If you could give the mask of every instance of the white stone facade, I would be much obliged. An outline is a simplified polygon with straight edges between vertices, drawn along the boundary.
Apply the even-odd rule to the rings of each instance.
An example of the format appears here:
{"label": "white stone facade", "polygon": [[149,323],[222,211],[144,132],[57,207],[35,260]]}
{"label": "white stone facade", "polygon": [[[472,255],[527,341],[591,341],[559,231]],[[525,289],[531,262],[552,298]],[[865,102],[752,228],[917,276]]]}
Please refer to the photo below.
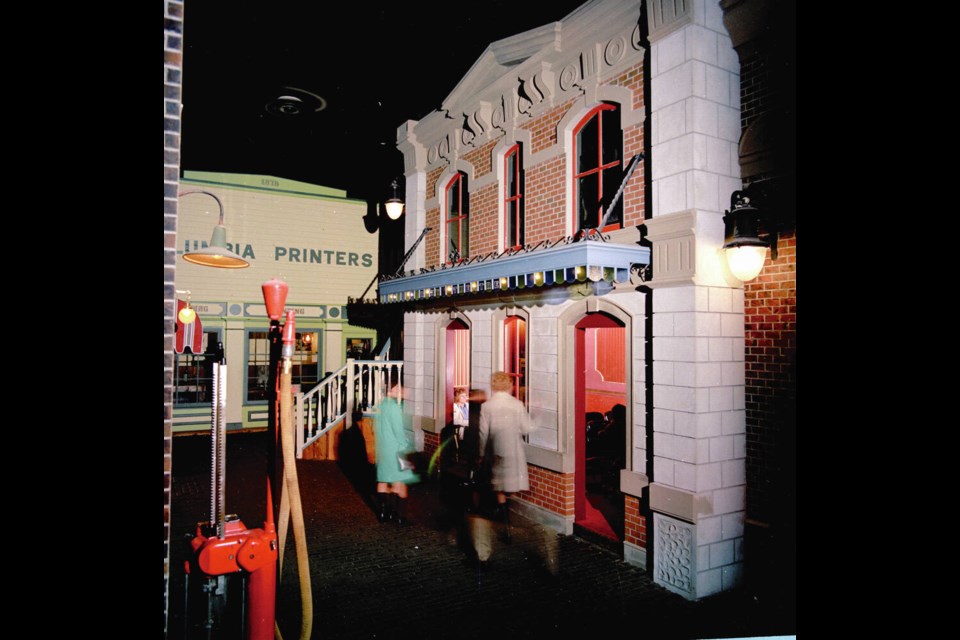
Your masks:
{"label": "white stone facade", "polygon": [[709,0],[684,2],[672,20],[662,15],[660,24],[651,25],[651,63],[653,218],[647,223],[654,246],[653,308],[654,398],[652,509],[654,513],[654,578],[659,584],[693,599],[738,586],[742,576],[742,547],[745,506],[744,305],[742,287],[728,274],[720,250],[723,240],[722,214],[732,192],[741,188],[737,148],[740,132],[739,107],[739,61],[725,29],[719,5]]}

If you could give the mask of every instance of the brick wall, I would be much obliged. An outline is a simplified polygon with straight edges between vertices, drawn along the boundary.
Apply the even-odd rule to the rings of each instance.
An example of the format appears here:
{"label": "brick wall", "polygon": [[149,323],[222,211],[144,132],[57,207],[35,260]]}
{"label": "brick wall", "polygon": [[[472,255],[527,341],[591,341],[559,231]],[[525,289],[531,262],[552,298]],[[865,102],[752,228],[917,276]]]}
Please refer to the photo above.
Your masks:
{"label": "brick wall", "polygon": [[439,255],[440,229],[440,212],[438,208],[427,210],[425,217],[425,225],[434,230],[427,234],[424,240],[425,250],[425,260],[426,266],[432,266],[440,264],[442,262]]}
{"label": "brick wall", "polygon": [[791,491],[789,474],[794,466],[788,461],[795,453],[795,435],[792,422],[795,416],[796,380],[796,230],[781,236],[778,243],[778,259],[773,261],[768,258],[761,274],[755,280],[745,284],[745,332],[747,472],[748,481],[747,504],[748,517],[759,522],[769,522],[776,506],[774,496],[783,497],[784,491]]}
{"label": "brick wall", "polygon": [[435,433],[425,432],[424,433],[424,451],[427,455],[432,456],[439,446],[440,440],[440,435]]}
{"label": "brick wall", "polygon": [[572,100],[545,112],[523,127],[531,132],[531,153],[535,153],[551,147],[557,144],[557,124],[572,106]]}
{"label": "brick wall", "polygon": [[[429,209],[425,215],[425,226],[435,229],[424,238],[425,266],[432,266],[440,263],[439,256],[439,238],[440,232],[439,228],[440,218],[439,209]],[[437,182],[444,171],[446,167],[442,166],[427,172],[426,181],[425,198],[429,200],[437,197]]]}
{"label": "brick wall", "polygon": [[774,83],[771,82],[770,71],[770,57],[768,53],[762,50],[754,53],[745,59],[741,61],[741,82],[740,86],[741,100],[741,127],[745,129],[761,115],[770,111],[777,106],[778,98]]}
{"label": "brick wall", "polygon": [[175,276],[177,204],[179,177],[181,63],[183,4],[182,0],[167,0],[164,5],[164,402],[163,406],[164,430],[164,634],[167,634],[169,590],[170,497],[172,455],[172,389],[173,351],[175,328],[174,314],[175,308]]}
{"label": "brick wall", "polygon": [[516,493],[516,497],[533,504],[563,516],[574,516],[574,474],[564,474],[528,464],[530,490]]}
{"label": "brick wall", "polygon": [[555,240],[565,235],[564,219],[562,214],[564,205],[564,178],[566,170],[566,159],[562,155],[535,166],[526,167],[525,178],[525,239],[528,244],[535,244],[545,239]]}
{"label": "brick wall", "polygon": [[640,503],[639,498],[629,495],[625,495],[624,524],[624,541],[645,548],[647,539],[646,518],[640,512]]}
{"label": "brick wall", "polygon": [[[491,183],[482,189],[470,191],[470,209],[471,213],[469,226],[470,242],[470,255],[465,257],[472,257],[489,253],[497,250],[497,233],[498,187],[496,183]],[[483,211],[484,215],[474,215],[474,211]]]}
{"label": "brick wall", "polygon": [[495,139],[476,149],[465,153],[462,158],[474,167],[473,179],[479,179],[492,172],[493,168],[493,151],[498,141]]}
{"label": "brick wall", "polygon": [[767,525],[776,525],[779,519],[787,527],[792,517],[788,512],[795,507],[796,311],[796,262],[795,185],[795,141],[789,129],[795,111],[794,62],[785,37],[774,40],[760,40],[741,56],[741,126],[744,131],[762,116],[768,116],[781,127],[777,131],[774,163],[765,165],[762,174],[751,175],[745,170],[742,178],[745,185],[762,181],[776,199],[766,204],[779,216],[780,234],[777,261],[768,258],[759,278],[744,285],[745,313],[745,369],[747,460],[747,519]]}

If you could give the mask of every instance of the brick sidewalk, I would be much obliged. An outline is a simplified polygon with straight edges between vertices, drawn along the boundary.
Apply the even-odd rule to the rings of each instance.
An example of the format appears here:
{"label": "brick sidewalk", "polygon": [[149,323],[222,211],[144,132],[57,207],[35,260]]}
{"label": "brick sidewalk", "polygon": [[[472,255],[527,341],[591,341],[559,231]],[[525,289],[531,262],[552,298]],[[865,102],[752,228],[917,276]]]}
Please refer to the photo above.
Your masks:
{"label": "brick sidewalk", "polygon": [[[389,638],[536,638],[562,629],[564,633],[613,633],[633,628],[639,638],[697,638],[752,637],[796,633],[794,614],[763,603],[743,591],[723,594],[692,603],[656,585],[646,572],[625,563],[616,555],[573,536],[561,536],[519,516],[513,517],[513,543],[502,543],[486,518],[466,519],[441,502],[435,482],[412,485],[408,513],[414,523],[399,529],[392,523],[378,524],[373,509],[369,474],[360,479],[350,465],[329,461],[301,460],[297,465],[305,521],[314,610],[313,637],[318,639]],[[207,518],[210,497],[209,436],[182,436],[174,439],[173,462],[169,639],[184,638],[184,573],[182,569],[194,523]],[[238,514],[249,529],[263,525],[266,434],[228,435],[226,511]],[[296,552],[291,529],[287,542],[277,606],[277,621],[285,638],[298,638],[301,614]],[[471,548],[477,535],[492,542],[489,566],[479,571]],[[198,629],[188,624],[187,637],[204,637]]]}

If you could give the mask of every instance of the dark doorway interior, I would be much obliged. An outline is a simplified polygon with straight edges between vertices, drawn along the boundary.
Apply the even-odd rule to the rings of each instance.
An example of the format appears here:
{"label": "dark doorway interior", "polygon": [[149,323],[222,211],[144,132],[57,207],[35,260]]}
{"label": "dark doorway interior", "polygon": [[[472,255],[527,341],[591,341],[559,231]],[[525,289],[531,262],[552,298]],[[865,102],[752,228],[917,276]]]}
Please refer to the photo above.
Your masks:
{"label": "dark doorway interior", "polygon": [[626,329],[615,319],[602,313],[586,315],[576,326],[575,339],[576,402],[576,465],[575,532],[603,543],[612,543],[617,550],[624,537],[624,497],[619,488],[620,470],[626,467],[627,442],[626,431]]}

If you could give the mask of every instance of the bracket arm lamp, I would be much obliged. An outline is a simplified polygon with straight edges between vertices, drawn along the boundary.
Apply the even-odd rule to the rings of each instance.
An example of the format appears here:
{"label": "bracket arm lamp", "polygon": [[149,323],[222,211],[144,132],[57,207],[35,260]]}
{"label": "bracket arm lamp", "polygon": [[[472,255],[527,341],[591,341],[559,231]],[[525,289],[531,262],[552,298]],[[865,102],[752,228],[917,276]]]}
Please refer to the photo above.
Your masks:
{"label": "bracket arm lamp", "polygon": [[189,262],[200,265],[221,268],[236,269],[249,267],[249,263],[227,247],[226,236],[226,230],[224,224],[224,208],[220,199],[211,192],[202,190],[180,192],[179,197],[194,194],[205,194],[215,199],[219,207],[219,221],[213,231],[210,243],[207,247],[183,254],[183,259]]}
{"label": "bracket arm lamp", "polygon": [[[751,204],[751,196],[747,190],[732,192],[730,210],[725,212],[723,220],[725,224],[725,240],[723,246],[729,268],[735,277],[744,282],[750,281],[758,276],[764,265],[767,248],[771,248],[771,259],[777,260],[777,231],[769,215]],[[766,238],[761,238],[761,227],[766,233]]]}

